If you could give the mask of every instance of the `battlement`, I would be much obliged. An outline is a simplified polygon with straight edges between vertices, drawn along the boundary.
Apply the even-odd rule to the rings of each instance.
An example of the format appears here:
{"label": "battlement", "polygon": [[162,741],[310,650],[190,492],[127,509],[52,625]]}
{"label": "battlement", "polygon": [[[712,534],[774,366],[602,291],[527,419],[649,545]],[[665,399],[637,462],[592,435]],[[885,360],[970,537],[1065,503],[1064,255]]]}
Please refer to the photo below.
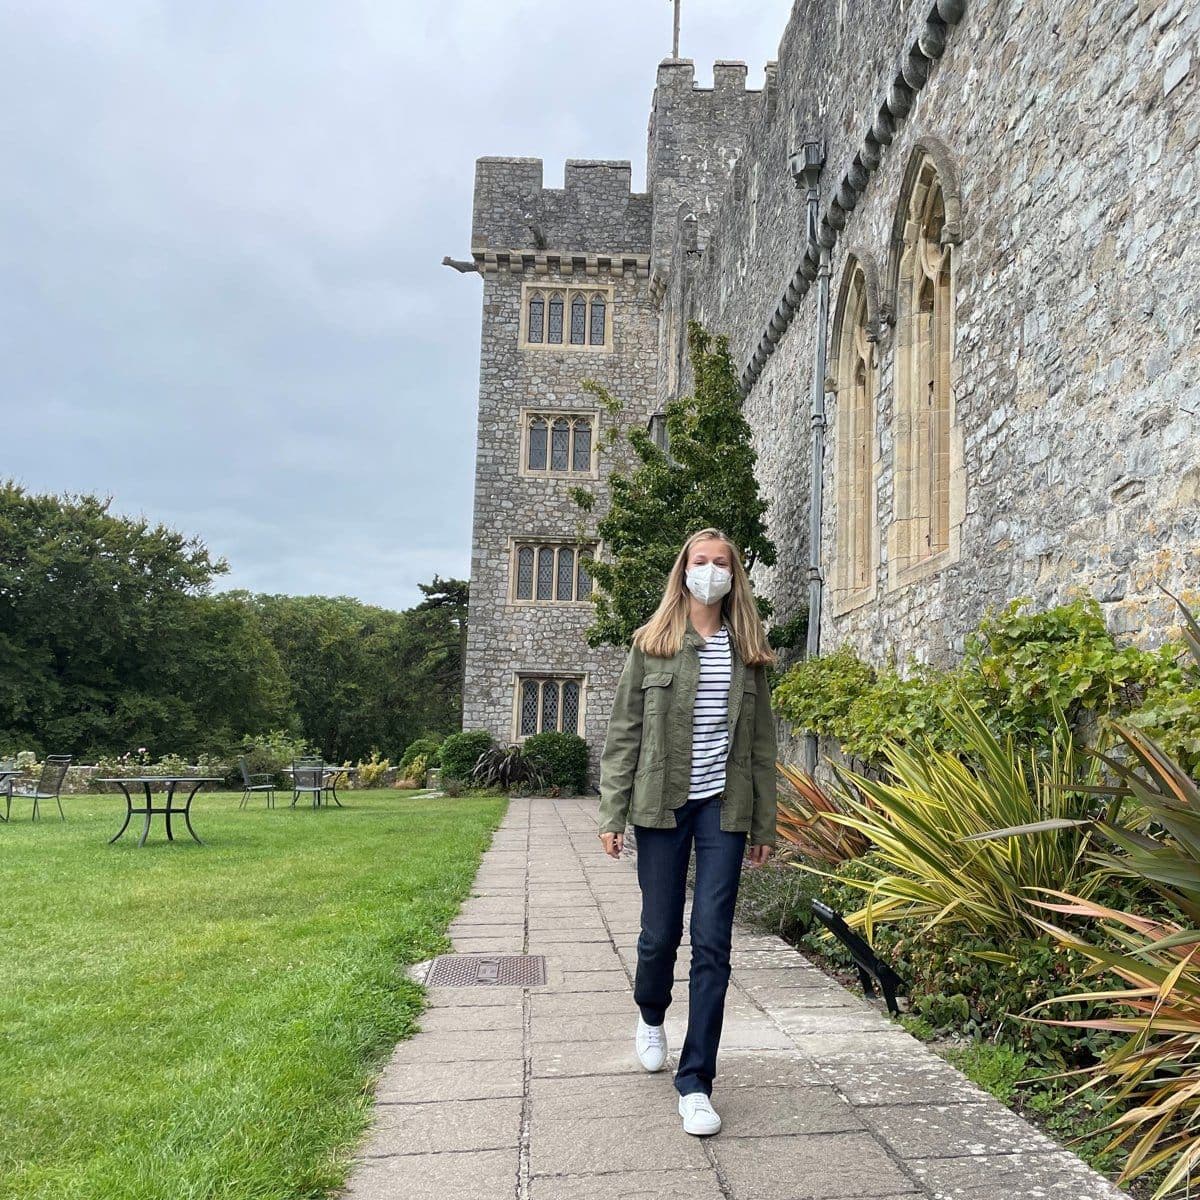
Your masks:
{"label": "battlement", "polygon": [[664,59],[658,64],[657,87],[665,91],[701,93],[712,97],[734,93],[745,93],[758,94],[758,89],[746,89],[746,82],[748,71],[747,64],[741,60],[718,60],[714,62],[712,88],[702,87],[695,82],[695,64],[693,59]]}
{"label": "battlement", "polygon": [[677,215],[681,204],[689,204],[698,219],[701,242],[707,239],[709,223],[728,184],[731,170],[745,148],[751,127],[775,95],[775,70],[768,65],[766,90],[746,88],[747,66],[744,61],[720,60],[714,64],[712,88],[696,85],[694,59],[668,59],[660,61],[649,124],[647,151],[647,186],[653,200],[652,262],[664,273],[676,230]]}
{"label": "battlement", "polygon": [[649,195],[631,191],[632,172],[629,160],[566,160],[562,188],[545,188],[542,159],[514,157],[482,157],[476,161],[471,249],[561,251],[645,254],[649,251],[651,213]]}

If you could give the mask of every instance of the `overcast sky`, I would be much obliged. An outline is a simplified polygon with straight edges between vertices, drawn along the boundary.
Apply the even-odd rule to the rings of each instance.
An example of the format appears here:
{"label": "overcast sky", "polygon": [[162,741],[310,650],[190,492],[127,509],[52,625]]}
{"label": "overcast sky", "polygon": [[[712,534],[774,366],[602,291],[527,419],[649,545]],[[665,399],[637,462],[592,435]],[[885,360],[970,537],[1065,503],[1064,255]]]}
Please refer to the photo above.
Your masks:
{"label": "overcast sky", "polygon": [[[201,538],[232,567],[222,585],[269,592],[343,594],[397,609],[419,602],[418,581],[468,576],[481,283],[439,265],[443,254],[467,257],[474,158],[491,154],[542,156],[547,186],[561,186],[565,158],[632,158],[635,189],[644,188],[645,129],[657,62],[670,52],[670,0],[427,0],[14,0],[0,7],[0,406],[0,470],[35,491],[91,491],[112,495],[116,511],[162,521]],[[745,58],[755,87],[782,34],[790,0],[683,0],[681,51],[707,85],[714,58]]]}

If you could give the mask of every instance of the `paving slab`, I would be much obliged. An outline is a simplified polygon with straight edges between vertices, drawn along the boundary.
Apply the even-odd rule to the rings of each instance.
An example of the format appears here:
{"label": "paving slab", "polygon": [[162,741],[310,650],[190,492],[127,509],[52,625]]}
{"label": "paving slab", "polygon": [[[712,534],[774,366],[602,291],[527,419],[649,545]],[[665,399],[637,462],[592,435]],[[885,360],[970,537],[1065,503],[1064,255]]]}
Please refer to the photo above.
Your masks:
{"label": "paving slab", "polygon": [[[345,1195],[348,1200],[494,1200],[1109,1200],[1126,1195],[1069,1152],[985,1093],[855,990],[848,990],[775,935],[735,925],[730,978],[713,1097],[724,1126],[714,1137],[695,1138],[682,1131],[672,1076],[687,1028],[690,895],[667,1018],[668,1065],[656,1074],[642,1070],[633,1045],[638,1011],[632,997],[641,920],[634,837],[619,862],[606,858],[596,837],[597,799],[513,799],[464,904],[447,931],[455,954],[528,953],[545,956],[548,980],[541,986],[429,987],[417,1034],[398,1045],[377,1081],[372,1125],[361,1144]],[[421,982],[429,964],[417,964],[408,973]]]}
{"label": "paving slab", "polygon": [[474,1200],[512,1200],[519,1169],[518,1151],[509,1149],[460,1153],[441,1153],[364,1159],[353,1173],[344,1196],[349,1200],[444,1200],[452,1196],[470,1197]]}

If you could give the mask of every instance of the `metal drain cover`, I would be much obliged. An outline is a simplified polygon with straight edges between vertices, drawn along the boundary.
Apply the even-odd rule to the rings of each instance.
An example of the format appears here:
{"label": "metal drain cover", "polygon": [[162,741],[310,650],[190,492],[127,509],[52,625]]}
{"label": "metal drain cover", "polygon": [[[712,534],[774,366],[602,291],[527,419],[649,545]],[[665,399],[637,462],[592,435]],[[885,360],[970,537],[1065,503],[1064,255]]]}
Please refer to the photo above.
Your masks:
{"label": "metal drain cover", "polygon": [[425,982],[430,986],[538,986],[546,984],[545,959],[543,955],[498,955],[464,954],[439,956],[435,959]]}

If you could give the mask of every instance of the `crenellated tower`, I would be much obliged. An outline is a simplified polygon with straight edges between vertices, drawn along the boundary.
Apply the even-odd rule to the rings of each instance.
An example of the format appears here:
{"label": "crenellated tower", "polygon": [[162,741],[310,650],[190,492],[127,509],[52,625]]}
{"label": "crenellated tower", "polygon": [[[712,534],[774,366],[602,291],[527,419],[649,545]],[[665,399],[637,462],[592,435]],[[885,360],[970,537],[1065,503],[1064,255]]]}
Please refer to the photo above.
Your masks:
{"label": "crenellated tower", "polygon": [[[623,421],[645,422],[653,406],[657,321],[649,287],[651,198],[632,191],[629,161],[568,161],[561,188],[545,188],[540,159],[483,157],[476,165],[471,260],[484,281],[470,607],[464,703],[464,728],[485,728],[504,744],[547,730],[577,731],[589,741],[594,779],[611,700],[624,655],[618,647],[588,648],[583,633],[592,620],[591,583],[581,557],[596,550],[595,522],[607,506],[603,479],[617,462],[603,435],[613,419],[582,386],[592,378],[624,403]],[[580,486],[597,495],[595,510],[585,514],[570,496]]]}

